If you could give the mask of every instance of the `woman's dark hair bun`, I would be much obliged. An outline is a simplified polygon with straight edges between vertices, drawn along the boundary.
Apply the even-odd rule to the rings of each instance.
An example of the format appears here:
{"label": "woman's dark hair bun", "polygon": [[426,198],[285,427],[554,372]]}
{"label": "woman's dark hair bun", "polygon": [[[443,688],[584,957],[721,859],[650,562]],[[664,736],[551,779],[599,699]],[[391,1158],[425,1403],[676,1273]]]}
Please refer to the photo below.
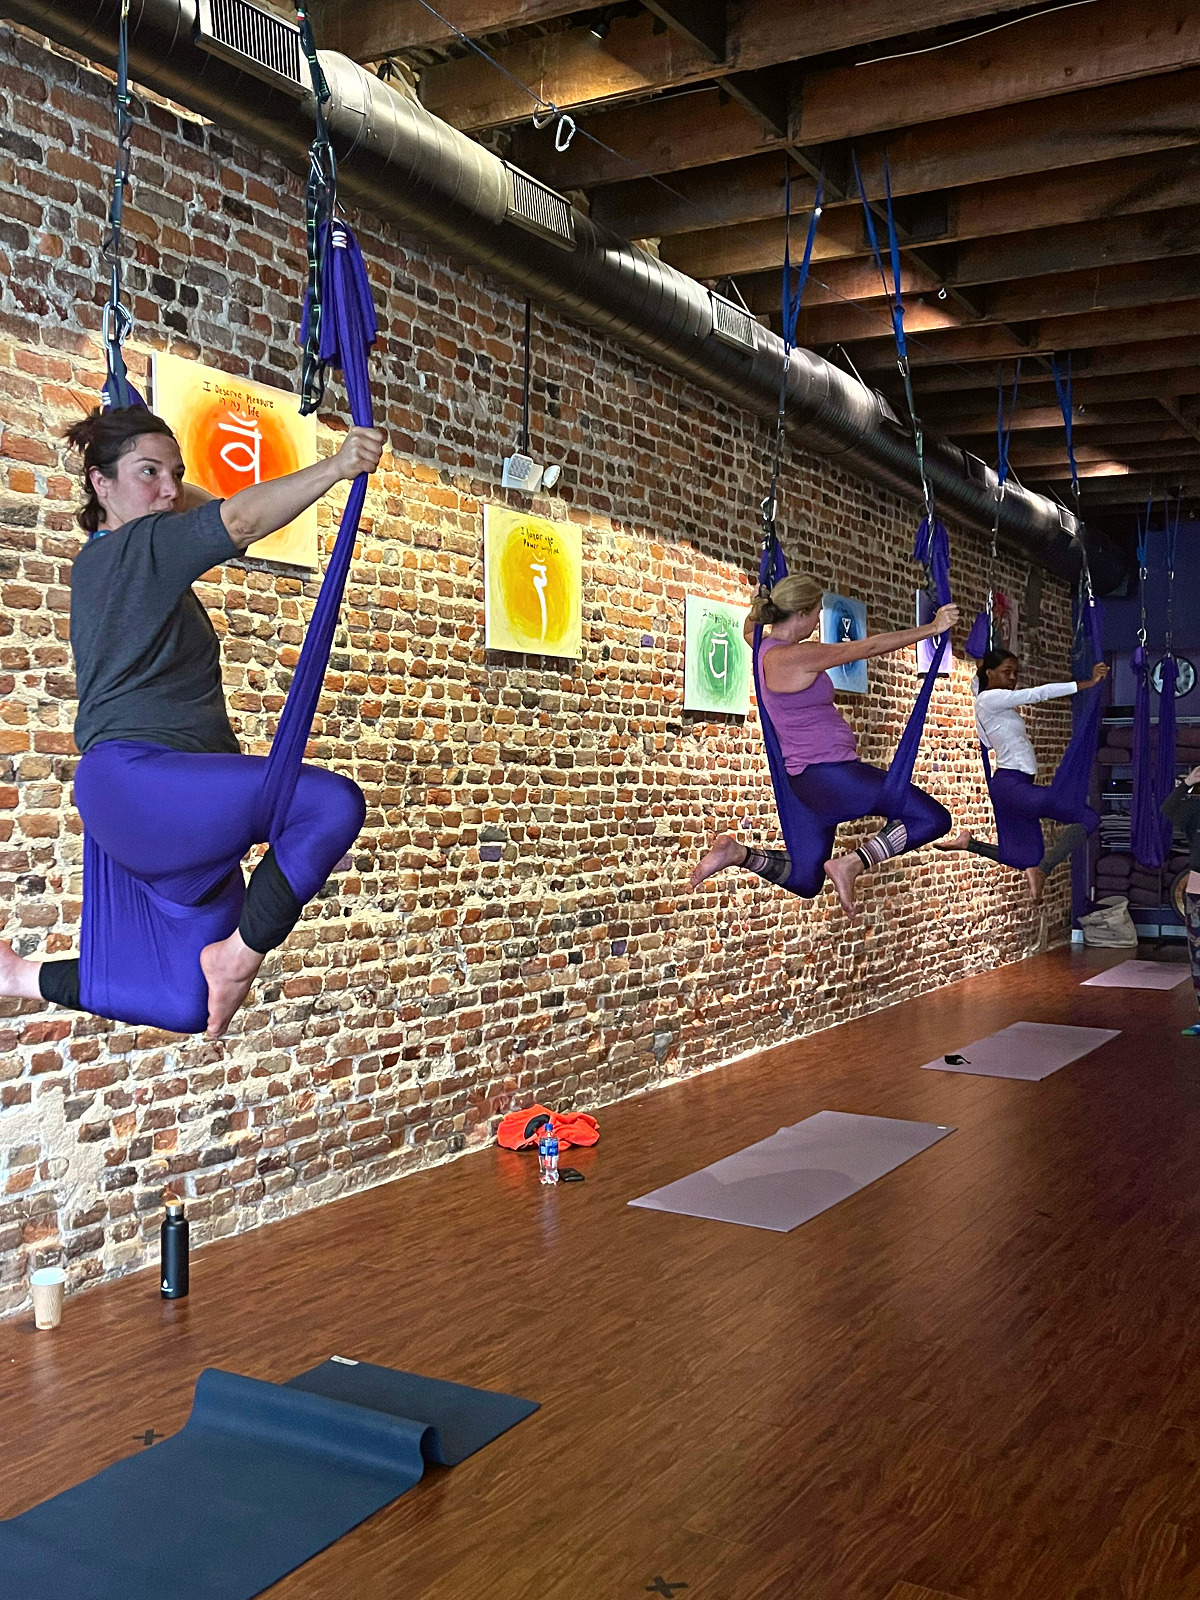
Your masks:
{"label": "woman's dark hair bun", "polygon": [[66,440],[83,455],[84,503],[77,515],[78,525],[90,534],[96,533],[103,519],[103,509],[95,493],[90,476],[92,470],[99,470],[106,479],[115,476],[118,462],[132,447],[138,437],[153,434],[174,438],[173,431],[163,419],[141,405],[105,410],[97,408],[65,429]]}

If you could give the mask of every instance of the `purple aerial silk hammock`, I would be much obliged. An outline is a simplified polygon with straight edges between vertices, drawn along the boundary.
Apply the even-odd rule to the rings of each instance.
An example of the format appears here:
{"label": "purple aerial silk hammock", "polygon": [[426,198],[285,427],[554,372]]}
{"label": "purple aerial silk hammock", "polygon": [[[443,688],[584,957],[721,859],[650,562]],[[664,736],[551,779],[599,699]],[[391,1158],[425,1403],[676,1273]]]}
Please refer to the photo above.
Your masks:
{"label": "purple aerial silk hammock", "polygon": [[1146,644],[1146,582],[1151,506],[1148,502],[1144,521],[1140,518],[1138,550],[1141,615],[1140,641],[1130,661],[1135,677],[1132,764],[1131,840],[1134,857],[1143,868],[1160,869],[1166,864],[1171,851],[1172,827],[1159,808],[1175,786],[1177,664],[1172,652],[1171,607],[1178,515],[1173,526],[1168,507],[1165,518],[1168,607],[1166,646],[1160,665],[1161,679],[1156,754],[1152,754],[1153,739],[1151,719],[1151,663]]}
{"label": "purple aerial silk hammock", "polygon": [[[239,854],[228,862],[228,873],[215,892],[197,905],[178,904],[123,868],[85,833],[79,1003],[88,1011],[111,1019],[181,1032],[201,1031],[207,1022],[207,987],[198,962],[203,947],[227,938],[237,928],[245,893]],[[254,809],[254,825],[261,842],[277,843],[294,794],[325,674],[367,488],[366,474],[355,478],[269,755]],[[359,246],[350,231],[338,222],[325,240],[324,302],[321,326],[321,358],[343,370],[353,421],[360,426],[373,426],[367,355],[378,334],[375,309]],[[197,795],[198,804],[222,805],[223,795]]]}
{"label": "purple aerial silk hammock", "polygon": [[[1066,750],[1049,786],[1020,784],[1011,790],[1012,806],[1007,778],[992,771],[989,748],[981,742],[980,752],[996,823],[999,860],[1015,870],[1037,866],[1043,854],[1040,825],[1032,826],[1042,817],[1068,824],[1081,824],[1090,835],[1098,828],[1099,816],[1088,803],[1103,701],[1098,689],[1092,689],[1076,722]],[[1102,657],[1099,608],[1090,595],[1083,604],[1082,628],[1094,663]]]}
{"label": "purple aerial silk hammock", "polygon": [[[761,649],[763,630],[760,624],[754,629],[753,664],[757,703],[781,828],[791,867],[783,887],[806,898],[813,893],[812,884],[803,876],[810,851],[808,845],[814,834],[824,834],[828,825],[805,806],[791,787],[778,735],[766,710],[761,673]],[[929,704],[949,637],[941,635],[915,703],[888,770],[886,780],[875,810],[868,814],[895,816],[911,782]],[[939,607],[950,602],[948,540],[944,525],[936,520],[931,531],[926,518],[918,530],[914,557],[928,566]],[[763,551],[759,576],[760,589],[774,587],[787,573],[786,561],[777,540],[771,540]]]}
{"label": "purple aerial silk hammock", "polygon": [[1151,666],[1147,648],[1140,643],[1130,659],[1135,677],[1132,762],[1133,774],[1131,837],[1133,855],[1140,865],[1153,870],[1164,866],[1170,854],[1172,826],[1161,814],[1160,805],[1175,786],[1176,709],[1175,705],[1176,663],[1172,656],[1165,656],[1161,663],[1161,686],[1156,750],[1152,754],[1153,738],[1151,719]]}

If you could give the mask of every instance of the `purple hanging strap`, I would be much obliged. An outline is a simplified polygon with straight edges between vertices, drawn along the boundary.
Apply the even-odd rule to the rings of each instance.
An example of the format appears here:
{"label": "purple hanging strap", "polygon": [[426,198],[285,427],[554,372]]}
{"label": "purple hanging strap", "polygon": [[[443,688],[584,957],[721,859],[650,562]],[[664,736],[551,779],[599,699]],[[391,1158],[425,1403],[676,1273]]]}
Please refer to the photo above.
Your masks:
{"label": "purple hanging strap", "polygon": [[[271,842],[292,798],[323,684],[367,490],[367,474],[361,474],[351,484],[337,536],[270,751],[264,781],[264,798]],[[374,303],[359,245],[347,226],[337,221],[326,234],[323,280],[325,290],[320,332],[320,360],[343,371],[353,423],[364,428],[374,426],[367,354],[378,333]]]}

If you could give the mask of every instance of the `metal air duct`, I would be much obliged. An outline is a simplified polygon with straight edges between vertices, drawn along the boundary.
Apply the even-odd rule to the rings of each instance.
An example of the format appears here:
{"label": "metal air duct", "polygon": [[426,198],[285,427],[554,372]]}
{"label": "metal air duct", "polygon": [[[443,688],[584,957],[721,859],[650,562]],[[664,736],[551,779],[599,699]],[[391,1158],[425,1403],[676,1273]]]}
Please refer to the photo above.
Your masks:
{"label": "metal air duct", "polygon": [[[781,339],[690,278],[610,232],[343,55],[320,53],[331,94],[325,116],[340,153],[340,188],[344,199],[423,235],[528,294],[766,418],[775,414],[784,355]],[[136,81],[273,150],[302,171],[312,131],[311,97],[299,81],[298,56],[280,34],[281,18],[238,0],[130,0],[130,70]],[[912,440],[879,394],[811,352],[793,351],[787,382],[789,433],[798,443],[912,499],[920,494]],[[0,0],[0,12],[101,63],[113,65],[120,0]],[[1001,508],[1001,530],[1043,566],[1068,577],[1080,569],[1075,518],[1052,501],[1010,483]],[[941,510],[975,529],[991,529],[996,475],[985,463],[941,438],[930,437],[925,450]],[[1101,593],[1121,583],[1126,560],[1108,541],[1091,534],[1086,541],[1094,582]]]}

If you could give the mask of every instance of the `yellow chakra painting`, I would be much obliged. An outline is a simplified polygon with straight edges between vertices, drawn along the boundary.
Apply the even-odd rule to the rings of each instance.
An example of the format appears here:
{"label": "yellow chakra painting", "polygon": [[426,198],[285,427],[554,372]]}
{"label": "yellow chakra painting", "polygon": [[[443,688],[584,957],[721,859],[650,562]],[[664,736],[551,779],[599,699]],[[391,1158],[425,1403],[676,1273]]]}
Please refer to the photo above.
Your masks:
{"label": "yellow chakra painting", "polygon": [[555,522],[503,506],[485,505],[485,570],[486,576],[485,643],[487,648],[578,659],[581,653],[582,573],[582,539],[579,525]]}

